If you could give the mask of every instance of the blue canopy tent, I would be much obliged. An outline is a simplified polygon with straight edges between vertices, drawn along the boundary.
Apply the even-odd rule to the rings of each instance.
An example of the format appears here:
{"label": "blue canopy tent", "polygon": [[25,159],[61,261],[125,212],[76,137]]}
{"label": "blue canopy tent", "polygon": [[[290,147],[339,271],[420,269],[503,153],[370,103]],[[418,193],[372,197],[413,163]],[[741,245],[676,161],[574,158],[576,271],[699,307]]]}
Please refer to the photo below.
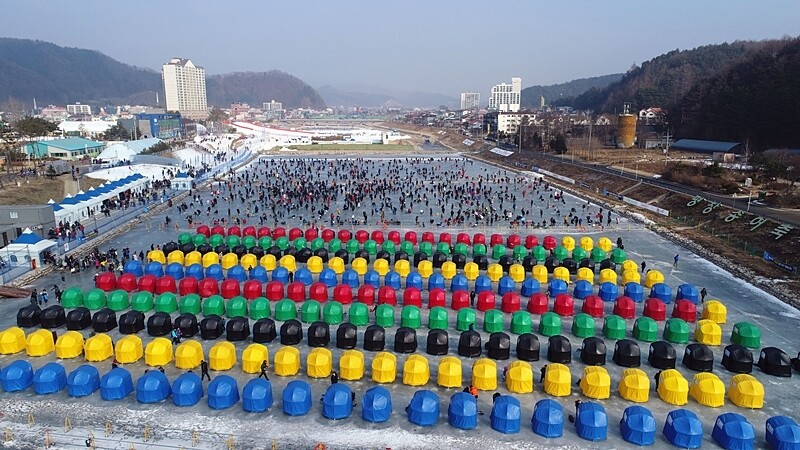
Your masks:
{"label": "blue canopy tent", "polygon": [[638,405],[627,407],[624,411],[620,421],[621,435],[625,441],[636,445],[643,446],[651,445],[655,442],[656,426],[655,420],[649,409]]}
{"label": "blue canopy tent", "polygon": [[380,287],[380,276],[378,272],[372,269],[370,269],[365,273],[364,278],[364,284],[371,285],[376,288],[376,289]]}
{"label": "blue canopy tent", "polygon": [[55,362],[49,362],[34,372],[33,379],[33,383],[35,394],[42,395],[56,393],[63,389],[66,385],[67,381],[66,371],[62,365]]}
{"label": "blue canopy tent", "polygon": [[718,416],[714,424],[712,431],[712,438],[723,448],[727,450],[750,450],[754,448],[755,434],[754,427],[747,420],[744,416],[736,413],[725,413]]}
{"label": "blue canopy tent", "polygon": [[406,288],[413,288],[422,289],[422,277],[418,272],[414,271],[415,272],[410,272],[406,278]]}
{"label": "blue canopy tent", "polygon": [[[233,279],[239,281],[240,283],[247,280],[247,270],[243,266],[239,265],[234,265],[228,269],[227,274],[227,279]],[[308,270],[306,269],[301,269],[297,271],[299,272],[301,270]]]}
{"label": "blue canopy tent", "polygon": [[421,426],[433,426],[437,423],[440,411],[439,398],[435,393],[429,390],[420,390],[415,392],[409,404],[406,408],[408,419],[412,423]]}
{"label": "blue canopy tent", "polygon": [[630,282],[625,285],[624,291],[624,295],[632,300],[637,303],[644,302],[644,289],[640,283]]}
{"label": "blue canopy tent", "polygon": [[294,281],[303,283],[306,286],[310,286],[314,282],[312,273],[309,269],[305,267],[301,267],[296,270],[294,276]]}
{"label": "blue canopy tent", "polygon": [[259,281],[264,284],[268,282],[268,274],[267,270],[263,267],[259,265],[255,267],[249,271],[249,279]]}
{"label": "blue canopy tent", "polygon": [[509,395],[502,395],[495,399],[490,417],[492,429],[505,434],[519,433],[521,424],[521,409],[519,400]]}
{"label": "blue canopy tent", "polygon": [[272,281],[277,281],[283,284],[288,284],[289,280],[289,270],[284,267],[278,267],[272,271]]}
{"label": "blue canopy tent", "polygon": [[602,441],[607,438],[608,422],[608,418],[603,406],[598,403],[584,401],[579,404],[577,410],[577,416],[575,420],[576,427],[576,431],[579,437],[591,441]]}
{"label": "blue canopy tent", "polygon": [[126,273],[130,273],[136,276],[136,277],[140,277],[144,275],[143,267],[141,261],[135,260],[131,260],[124,265],[123,272]]}
{"label": "blue canopy tent", "polygon": [[[343,272],[342,277],[342,284],[348,285],[352,288],[358,288],[360,285],[360,281],[358,273],[353,269],[348,269]],[[274,272],[273,274],[273,280],[274,278]]]}
{"label": "blue canopy tent", "polygon": [[527,297],[540,292],[541,289],[540,284],[536,279],[529,277],[523,281],[521,288],[520,294]]}
{"label": "blue canopy tent", "polygon": [[273,404],[273,398],[272,385],[270,381],[260,378],[251,379],[244,387],[242,394],[242,406],[245,411],[259,413],[267,411]]}
{"label": "blue canopy tent", "polygon": [[284,413],[290,416],[302,416],[308,414],[312,404],[312,394],[310,385],[304,381],[298,380],[294,380],[287,384],[282,393],[282,408]]}
{"label": "blue canopy tent", "polygon": [[344,419],[350,416],[352,409],[352,390],[346,384],[340,383],[335,383],[330,386],[323,395],[322,402],[322,412],[323,416],[329,419],[334,420]]}
{"label": "blue canopy tent", "polygon": [[703,434],[702,423],[694,412],[684,409],[678,409],[668,413],[663,430],[663,434],[671,444],[677,447],[689,449],[700,448],[703,438]]}
{"label": "blue canopy tent", "polygon": [[486,275],[479,275],[475,281],[475,292],[478,293],[485,291],[492,291],[492,282],[490,278]]}
{"label": "blue canopy tent", "polygon": [[560,403],[550,399],[544,399],[537,402],[535,406],[531,421],[532,423],[532,429],[535,434],[548,438],[554,438],[561,437],[563,433],[563,429],[564,415],[563,408]]}
{"label": "blue canopy tent", "polygon": [[428,290],[435,289],[445,289],[445,281],[444,276],[440,273],[434,273],[429,277],[428,282]]}
{"label": "blue canopy tent", "polygon": [[174,262],[167,265],[165,270],[165,274],[172,277],[176,280],[181,280],[185,275],[184,266],[180,263]]}
{"label": "blue canopy tent", "polygon": [[208,406],[214,409],[219,410],[228,408],[234,405],[240,399],[237,382],[233,377],[225,375],[220,375],[215,378],[209,383],[207,395]]}
{"label": "blue canopy tent", "polygon": [[400,274],[395,271],[389,271],[384,278],[384,285],[391,287],[396,290],[401,289],[401,278]]}
{"label": "blue canopy tent", "polygon": [[138,402],[144,404],[157,403],[166,399],[171,393],[171,388],[170,383],[165,374],[157,370],[150,370],[137,380],[136,391],[136,397]]}
{"label": "blue canopy tent", "polygon": [[223,281],[224,277],[222,266],[219,264],[212,264],[206,268],[205,273],[207,278],[211,278],[217,281]]}
{"label": "blue canopy tent", "polygon": [[84,364],[71,371],[67,378],[67,392],[72,397],[84,397],[93,394],[100,386],[100,378],[99,371],[93,366],[88,364]]}
{"label": "blue canopy tent", "polygon": [[593,293],[593,286],[589,281],[585,280],[578,280],[575,284],[573,291],[573,297],[582,300]]}
{"label": "blue canopy tent", "polygon": [[153,261],[149,263],[145,266],[145,275],[152,275],[158,277],[164,276],[164,268],[160,262]]}
{"label": "blue canopy tent", "polygon": [[[336,272],[330,268],[326,268],[321,271],[318,278],[320,282],[324,283],[328,287],[335,287],[338,283]],[[358,281],[356,277],[356,282]],[[350,287],[355,287],[354,285]]]}
{"label": "blue canopy tent", "polygon": [[500,278],[498,285],[498,294],[503,295],[509,292],[514,292],[516,289],[516,285],[513,279],[509,275],[505,275]]}
{"label": "blue canopy tent", "polygon": [[199,376],[192,372],[188,372],[181,375],[173,382],[172,389],[172,397],[174,405],[181,407],[193,406],[199,402],[204,395],[203,385]]}
{"label": "blue canopy tent", "polygon": [[672,299],[672,291],[668,284],[662,283],[657,283],[652,286],[649,297],[652,298],[656,298],[662,301],[666,304],[671,303]]}
{"label": "blue canopy tent", "polygon": [[618,285],[610,282],[605,282],[600,285],[598,295],[604,302],[608,302],[615,301],[619,295]]}
{"label": "blue canopy tent", "polygon": [[555,297],[561,294],[567,294],[568,288],[567,284],[564,280],[558,279],[552,279],[549,283],[549,291],[548,293],[550,297]]}
{"label": "blue canopy tent", "polygon": [[699,302],[700,298],[699,290],[694,285],[688,284],[683,284],[678,286],[675,299],[678,300],[684,299],[696,304]]}
{"label": "blue canopy tent", "polygon": [[456,274],[452,279],[450,288],[451,292],[462,291],[469,291],[469,281],[464,274]]}
{"label": "blue canopy tent", "polygon": [[800,427],[795,420],[787,416],[775,416],[768,419],[765,424],[766,430],[766,441],[773,450],[795,450],[800,448]]}
{"label": "blue canopy tent", "polygon": [[477,427],[478,419],[478,412],[477,401],[474,396],[466,392],[458,392],[451,397],[448,409],[448,420],[451,426],[463,430],[470,430]]}
{"label": "blue canopy tent", "polygon": [[390,392],[382,386],[375,386],[366,391],[362,400],[362,419],[372,423],[380,423],[388,421],[392,413],[392,401]]}
{"label": "blue canopy tent", "polygon": [[100,381],[100,393],[103,400],[111,401],[123,399],[133,392],[134,389],[131,375],[126,369],[120,368],[114,368],[102,377]]}
{"label": "blue canopy tent", "polygon": [[185,270],[185,277],[192,277],[200,281],[205,277],[204,272],[203,266],[200,264],[190,264]]}

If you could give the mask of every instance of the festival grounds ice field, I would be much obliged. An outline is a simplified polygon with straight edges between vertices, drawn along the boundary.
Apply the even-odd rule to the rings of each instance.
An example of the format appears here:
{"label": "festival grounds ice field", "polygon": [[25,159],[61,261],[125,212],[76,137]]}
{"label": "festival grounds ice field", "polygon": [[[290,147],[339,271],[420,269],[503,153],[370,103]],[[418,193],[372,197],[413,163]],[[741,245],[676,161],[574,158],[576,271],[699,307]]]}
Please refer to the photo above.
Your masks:
{"label": "festival grounds ice field", "polygon": [[[370,363],[375,353],[365,351],[365,375],[360,381],[343,381],[356,392],[359,405],[348,419],[333,421],[322,417],[318,400],[331,383],[326,379],[312,379],[305,376],[305,360],[310,351],[305,334],[309,324],[304,324],[304,340],[299,344],[301,369],[295,377],[278,377],[269,369],[275,403],[265,414],[244,413],[239,404],[219,412],[208,407],[203,399],[194,407],[178,408],[169,400],[153,405],[137,404],[134,394],[121,401],[102,401],[97,393],[85,398],[72,398],[65,392],[39,397],[30,389],[20,393],[0,393],[0,411],[5,415],[2,426],[20,430],[15,444],[26,449],[25,436],[34,437],[20,425],[31,412],[36,419],[36,427],[60,428],[69,416],[77,428],[71,432],[77,443],[85,439],[87,426],[99,437],[108,418],[113,422],[114,438],[140,441],[144,425],[153,427],[156,441],[136,444],[136,448],[189,447],[193,430],[202,434],[199,448],[223,448],[226,436],[235,435],[237,448],[270,447],[274,438],[280,448],[309,448],[321,441],[331,448],[622,448],[631,447],[620,435],[619,421],[625,408],[636,404],[621,398],[616,389],[623,369],[610,360],[615,342],[606,339],[608,353],[606,367],[611,377],[611,399],[600,400],[608,415],[608,439],[603,442],[590,442],[577,437],[574,425],[565,420],[563,438],[546,439],[531,432],[530,420],[535,402],[548,397],[562,404],[565,416],[574,413],[575,399],[589,400],[575,384],[586,366],[578,355],[582,340],[571,334],[572,317],[562,317],[562,334],[571,340],[573,352],[570,368],[573,384],[570,397],[552,397],[543,392],[538,370],[546,363],[547,337],[538,336],[543,348],[540,361],[532,362],[535,386],[533,394],[511,394],[522,403],[521,432],[505,435],[490,429],[489,414],[492,409],[492,390],[479,393],[478,408],[485,413],[474,430],[462,431],[448,425],[447,412],[450,396],[461,390],[437,387],[436,374],[440,357],[427,355],[424,351],[428,308],[423,307],[422,327],[417,331],[418,353],[429,360],[431,379],[423,388],[402,385],[402,364],[410,355],[397,354],[398,380],[385,386],[391,393],[394,411],[387,423],[373,424],[361,419],[360,399],[366,390],[378,384],[371,381]],[[796,310],[689,251],[653,233],[624,217],[603,231],[591,227],[585,232],[572,228],[510,230],[507,226],[448,228],[414,226],[414,214],[398,214],[401,225],[388,227],[403,233],[408,230],[458,233],[511,234],[553,235],[560,241],[563,236],[623,239],[628,259],[647,262],[647,268],[661,271],[674,292],[678,285],[688,283],[708,290],[708,299],[720,299],[727,307],[727,323],[722,325],[722,346],[711,347],[714,353],[714,372],[727,387],[733,374],[721,365],[723,347],[729,344],[733,323],[751,321],[761,329],[761,347],[774,346],[795,357],[800,347],[797,335],[800,313]],[[756,447],[766,447],[764,423],[770,416],[785,415],[798,419],[798,373],[787,379],[770,376],[754,366],[752,374],[765,386],[764,409],[750,410],[738,407],[727,400],[722,408],[706,408],[690,398],[685,408],[696,412],[703,423],[704,446],[716,447],[710,433],[716,416],[726,411],[744,415],[756,429]],[[179,230],[159,228],[166,214],[177,218],[174,210],[145,221],[101,248],[148,250],[150,245],[175,241],[178,233],[190,231],[183,220]],[[439,396],[441,413],[437,426],[420,428],[410,423],[403,410],[416,390],[430,389]],[[280,394],[288,382],[302,378],[311,385],[315,402],[309,415],[291,418],[281,412]],[[655,448],[672,448],[661,433],[667,413],[679,407],[663,402],[651,388],[649,401],[642,404],[653,412],[657,427]],[[68,276],[64,284],[56,272],[35,282],[36,288],[81,286],[85,291],[94,287],[92,270]],[[464,385],[470,385],[472,360],[457,355],[459,333],[455,329],[455,312],[449,309],[450,294],[448,290],[449,332],[449,354],[462,360]],[[28,304],[28,299],[0,303],[0,330],[15,325],[16,310]],[[225,374],[236,378],[240,390],[254,376],[241,371],[241,352],[251,341],[234,343],[239,363],[227,372],[211,372],[211,376]],[[28,359],[35,369],[58,358],[53,353],[36,359],[23,353],[0,357],[0,367],[18,359]],[[512,336],[512,352],[509,361],[498,361],[498,391],[502,394],[510,394],[500,377],[503,367],[516,359],[513,349],[516,337],[509,333],[510,314],[505,315],[504,331]],[[638,342],[642,351],[642,368],[651,380],[657,370],[647,363],[648,342]],[[694,373],[681,364],[684,345],[674,344],[679,358],[676,367],[690,383]],[[499,170],[477,162],[464,166],[468,174],[486,173]],[[148,369],[143,360],[123,366],[137,379]],[[330,327],[334,370],[343,351],[335,347],[335,326]],[[69,372],[85,362],[81,357],[59,361]],[[184,372],[171,364],[164,367],[170,382]],[[584,201],[567,195],[566,210],[573,206],[579,211]],[[490,335],[482,330],[483,313],[479,312],[476,327],[485,343]],[[267,345],[271,359],[281,346],[279,337]],[[437,161],[429,164],[439,170],[455,167],[453,162]],[[387,329],[386,350],[391,352],[395,327]],[[127,444],[104,441],[99,448],[129,448]],[[206,342],[198,338],[207,356],[210,348],[225,337]],[[111,369],[111,359],[95,364],[102,374]],[[284,227],[301,226],[300,218],[286,218]],[[362,350],[364,327],[360,327],[357,349]],[[372,223],[347,229],[381,229]],[[115,343],[122,337],[117,328],[109,333]],[[672,268],[672,256],[680,253],[679,268]],[[605,316],[611,314],[612,302],[605,303]],[[145,345],[154,338],[139,332]],[[206,187],[200,193],[207,201],[211,194]],[[533,315],[533,328],[535,333],[540,317]],[[635,317],[642,316],[642,303],[638,303]],[[597,336],[601,337],[602,319],[598,319]],[[627,320],[629,339],[634,320]],[[665,323],[659,321],[659,340]],[[257,218],[247,224],[258,227]],[[576,314],[582,302],[576,299]],[[548,209],[545,218],[556,213]],[[522,189],[514,188],[519,197]]]}

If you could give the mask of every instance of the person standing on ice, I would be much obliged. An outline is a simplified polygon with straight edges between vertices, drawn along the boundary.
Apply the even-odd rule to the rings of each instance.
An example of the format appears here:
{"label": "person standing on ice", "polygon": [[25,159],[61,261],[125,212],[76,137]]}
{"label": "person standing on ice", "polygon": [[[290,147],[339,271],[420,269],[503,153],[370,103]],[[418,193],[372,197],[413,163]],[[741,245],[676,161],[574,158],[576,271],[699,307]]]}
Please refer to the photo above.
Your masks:
{"label": "person standing on ice", "polygon": [[259,378],[263,377],[268,381],[270,380],[269,379],[266,372],[268,368],[268,365],[267,360],[264,360],[261,365],[260,368],[260,373],[258,377]]}
{"label": "person standing on ice", "polygon": [[208,372],[208,364],[206,360],[202,360],[201,363],[201,381],[205,378],[207,377],[210,382],[211,378]]}

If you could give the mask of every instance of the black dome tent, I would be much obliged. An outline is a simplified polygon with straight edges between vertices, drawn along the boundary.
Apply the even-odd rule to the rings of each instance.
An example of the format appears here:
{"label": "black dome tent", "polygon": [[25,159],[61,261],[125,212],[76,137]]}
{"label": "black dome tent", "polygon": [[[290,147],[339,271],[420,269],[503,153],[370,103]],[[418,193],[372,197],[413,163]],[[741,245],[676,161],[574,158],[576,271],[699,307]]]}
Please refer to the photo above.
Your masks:
{"label": "black dome tent", "polygon": [[723,352],[722,365],[728,370],[735,373],[751,373],[753,365],[753,357],[752,352],[743,346],[738,344],[733,344],[726,346]]}
{"label": "black dome tent", "polygon": [[588,365],[596,366],[599,365],[605,365],[607,350],[605,342],[599,337],[592,336],[584,339],[583,341],[580,355],[581,361]]}
{"label": "black dome tent", "polygon": [[557,335],[549,337],[548,341],[547,359],[551,362],[556,363],[569,364],[571,361],[571,353],[572,353],[570,341],[563,335]]}
{"label": "black dome tent", "polygon": [[199,332],[199,327],[197,319],[195,315],[190,313],[183,313],[176,318],[173,324],[179,328],[183,337],[191,337],[195,335]]}
{"label": "black dome tent", "polygon": [[713,365],[714,357],[713,353],[705,344],[694,343],[686,346],[683,359],[683,365],[693,371],[706,372],[711,372],[713,369]]}
{"label": "black dome tent", "polygon": [[757,365],[764,373],[775,376],[782,377],[791,377],[792,373],[792,369],[790,357],[785,352],[778,348],[774,347],[766,347],[761,350]]}
{"label": "black dome tent", "polygon": [[253,342],[258,343],[271,343],[277,336],[275,321],[269,318],[262,318],[255,322],[252,329]]}
{"label": "black dome tent", "polygon": [[[88,308],[82,307],[77,307],[69,312],[66,317],[66,325],[68,330],[77,331],[83,330],[91,326],[91,313]],[[120,328],[122,323],[122,316],[120,319]],[[124,333],[121,328],[120,331]]]}
{"label": "black dome tent", "polygon": [[665,341],[657,341],[650,344],[648,358],[648,363],[653,367],[662,370],[674,369],[676,365],[677,355],[675,348],[669,343]]}
{"label": "black dome tent", "polygon": [[473,330],[467,330],[462,332],[459,339],[458,350],[458,355],[466,357],[477,357],[481,355],[482,349],[481,337],[479,333]]}
{"label": "black dome tent", "polygon": [[112,310],[108,308],[103,308],[96,312],[95,312],[92,318],[92,327],[95,332],[107,332],[116,328],[118,324],[117,322],[116,313]]}
{"label": "black dome tent", "polygon": [[145,329],[145,314],[139,311],[131,310],[121,315],[119,322],[119,330],[121,334],[135,334]]}
{"label": "black dome tent", "polygon": [[225,331],[223,318],[215,314],[211,314],[204,317],[201,321],[199,326],[201,338],[205,340],[213,340],[219,338]]}
{"label": "black dome tent", "polygon": [[364,349],[368,351],[383,351],[385,347],[385,329],[378,325],[369,325],[364,334]]}
{"label": "black dome tent", "polygon": [[[172,323],[170,315],[164,312],[157,312],[148,318],[147,323],[147,331],[150,336],[164,336],[170,333],[172,329]],[[93,323],[94,325],[94,318]]]}
{"label": "black dome tent", "polygon": [[47,329],[51,329],[60,327],[66,325],[66,313],[63,307],[59,305],[52,305],[42,311],[40,318],[41,327]]}
{"label": "black dome tent", "polygon": [[540,343],[537,337],[531,333],[526,333],[518,336],[516,346],[516,355],[518,359],[525,361],[538,361],[540,358]]}
{"label": "black dome tent", "polygon": [[297,345],[302,341],[303,335],[302,325],[297,319],[290,319],[283,323],[280,329],[280,339],[282,345]]}
{"label": "black dome tent", "polygon": [[449,346],[449,339],[447,331],[440,329],[432,329],[428,332],[426,344],[426,353],[430,355],[438,356],[447,354]]}
{"label": "black dome tent", "polygon": [[245,341],[250,335],[250,331],[249,320],[244,317],[234,317],[227,321],[226,326],[226,340],[233,342]]}
{"label": "black dome tent", "polygon": [[407,327],[399,327],[395,333],[394,348],[395,353],[412,353],[416,351],[418,346],[417,341],[416,332],[414,329]]}
{"label": "black dome tent", "polygon": [[27,305],[19,309],[17,316],[17,326],[23,328],[33,327],[40,325],[41,311],[38,305]]}
{"label": "black dome tent", "polygon": [[616,341],[613,357],[613,361],[618,365],[622,367],[639,367],[641,364],[641,354],[639,346],[635,341],[628,339],[624,339]]}
{"label": "black dome tent", "polygon": [[336,347],[342,349],[352,349],[356,347],[357,343],[358,331],[356,326],[348,321],[339,325],[336,334]]}
{"label": "black dome tent", "polygon": [[311,347],[327,347],[330,342],[330,328],[327,323],[320,321],[316,321],[309,326],[307,334],[308,344]]}
{"label": "black dome tent", "polygon": [[487,343],[486,344],[486,348],[489,358],[497,360],[507,360],[510,356],[510,338],[506,333],[500,332],[496,332],[491,334]]}

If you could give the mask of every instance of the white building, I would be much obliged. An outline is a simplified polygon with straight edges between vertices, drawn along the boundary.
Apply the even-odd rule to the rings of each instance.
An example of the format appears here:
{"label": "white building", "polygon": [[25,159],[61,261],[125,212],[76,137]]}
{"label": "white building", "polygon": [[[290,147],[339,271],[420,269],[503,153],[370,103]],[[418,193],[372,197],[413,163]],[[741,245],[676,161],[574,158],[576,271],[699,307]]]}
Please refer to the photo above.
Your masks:
{"label": "white building", "polygon": [[74,104],[70,104],[66,105],[66,110],[68,115],[72,116],[73,115],[86,115],[90,116],[92,114],[91,105],[86,105],[79,103]]}
{"label": "white building", "polygon": [[474,92],[462,92],[460,100],[460,110],[471,110],[480,108],[480,93]]}
{"label": "white building", "polygon": [[205,119],[208,115],[205,72],[203,67],[193,65],[190,59],[178,58],[173,58],[162,66],[162,78],[167,110],[180,112],[182,116],[192,119]]}
{"label": "white building", "polygon": [[262,107],[263,111],[279,111],[283,110],[282,103],[274,100],[269,101],[271,102],[263,102]]}
{"label": "white building", "polygon": [[489,103],[489,109],[501,112],[517,112],[520,110],[521,96],[521,78],[512,78],[511,84],[502,83],[492,87]]}
{"label": "white building", "polygon": [[515,134],[519,131],[519,127],[521,124],[530,125],[535,125],[536,115],[531,113],[512,113],[498,113],[497,122],[497,128],[500,133],[511,134]]}

